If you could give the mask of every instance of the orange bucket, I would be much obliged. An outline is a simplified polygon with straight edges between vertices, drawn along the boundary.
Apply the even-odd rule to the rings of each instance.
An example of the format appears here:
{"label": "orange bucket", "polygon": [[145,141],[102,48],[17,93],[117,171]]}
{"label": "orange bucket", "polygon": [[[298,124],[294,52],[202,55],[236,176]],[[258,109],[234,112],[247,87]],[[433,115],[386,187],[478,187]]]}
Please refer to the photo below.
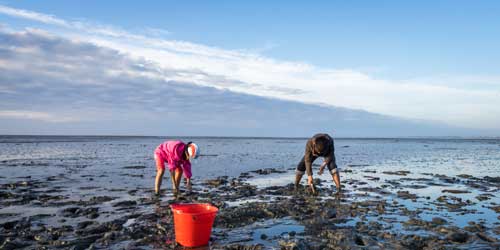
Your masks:
{"label": "orange bucket", "polygon": [[214,220],[218,209],[210,204],[205,204],[189,203],[187,204],[173,204],[170,206],[173,212],[175,233],[176,242],[186,247],[195,247],[208,245]]}

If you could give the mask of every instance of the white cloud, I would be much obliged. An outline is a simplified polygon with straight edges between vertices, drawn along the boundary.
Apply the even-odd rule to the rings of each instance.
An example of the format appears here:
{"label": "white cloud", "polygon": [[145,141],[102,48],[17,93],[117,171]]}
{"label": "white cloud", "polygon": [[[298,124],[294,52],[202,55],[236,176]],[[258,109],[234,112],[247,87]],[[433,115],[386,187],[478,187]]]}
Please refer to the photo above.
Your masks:
{"label": "white cloud", "polygon": [[[306,63],[274,60],[254,53],[216,48],[188,42],[163,39],[136,34],[114,27],[86,22],[63,20],[50,15],[6,7],[0,5],[0,13],[15,17],[23,18],[50,25],[55,25],[59,28],[56,34],[78,41],[89,41],[97,45],[116,49],[137,59],[142,59],[155,65],[157,71],[139,72],[130,72],[169,81],[188,82],[237,92],[309,103],[317,103],[365,110],[378,113],[408,118],[441,121],[468,127],[485,128],[497,128],[500,124],[500,84],[490,84],[500,78],[496,76],[479,76],[423,77],[398,81],[376,78],[369,74],[355,70],[322,68]],[[483,87],[486,80],[488,83],[487,88],[475,88],[470,86],[479,82]],[[43,27],[50,31],[50,26]],[[173,70],[177,74],[170,74]]]}
{"label": "white cloud", "polygon": [[0,118],[24,119],[44,121],[47,122],[53,122],[57,123],[66,122],[74,122],[79,121],[79,119],[75,117],[73,117],[57,115],[45,112],[30,111],[24,110],[0,110]]}
{"label": "white cloud", "polygon": [[53,16],[40,13],[27,10],[25,10],[13,8],[7,7],[9,6],[0,5],[0,13],[6,14],[6,15],[18,17],[28,19],[35,21],[44,22],[42,23],[57,25],[65,27],[69,27],[68,23],[65,20],[59,19]]}

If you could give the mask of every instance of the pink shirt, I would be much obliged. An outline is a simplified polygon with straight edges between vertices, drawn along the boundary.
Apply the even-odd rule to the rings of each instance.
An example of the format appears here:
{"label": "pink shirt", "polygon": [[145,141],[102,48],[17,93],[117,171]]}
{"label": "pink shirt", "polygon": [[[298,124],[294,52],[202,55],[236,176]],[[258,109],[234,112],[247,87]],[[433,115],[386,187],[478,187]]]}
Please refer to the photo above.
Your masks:
{"label": "pink shirt", "polygon": [[181,141],[166,141],[158,146],[155,150],[156,157],[164,162],[167,162],[169,166],[169,170],[172,171],[177,168],[182,168],[186,178],[191,178],[192,174],[191,169],[191,164],[189,160],[185,160],[184,156],[184,152],[186,144]]}

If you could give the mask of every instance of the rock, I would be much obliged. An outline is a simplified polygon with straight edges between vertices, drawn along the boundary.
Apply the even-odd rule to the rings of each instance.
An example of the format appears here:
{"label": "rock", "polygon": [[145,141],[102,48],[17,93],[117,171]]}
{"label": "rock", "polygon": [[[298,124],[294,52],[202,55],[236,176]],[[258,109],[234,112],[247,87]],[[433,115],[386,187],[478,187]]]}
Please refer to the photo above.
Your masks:
{"label": "rock", "polygon": [[495,177],[485,176],[483,179],[486,181],[496,183],[500,183],[500,176]]}
{"label": "rock", "polygon": [[121,201],[113,204],[112,206],[115,207],[127,207],[136,206],[137,204],[137,202],[133,200],[128,200],[124,201]]}
{"label": "rock", "polygon": [[447,239],[453,242],[460,243],[464,243],[468,240],[469,236],[467,233],[463,232],[451,232],[446,236],[446,240]]}
{"label": "rock", "polygon": [[269,237],[265,234],[261,234],[260,237],[260,239],[265,240]]}
{"label": "rock", "polygon": [[77,228],[78,230],[83,229],[84,229],[90,225],[95,224],[95,222],[91,221],[84,221],[82,222],[81,222],[77,224]]}
{"label": "rock", "polygon": [[442,193],[450,193],[457,194],[470,193],[470,191],[464,190],[459,190],[449,189],[446,189],[442,190]]}
{"label": "rock", "polygon": [[427,244],[427,239],[424,238],[418,235],[404,235],[400,241],[401,245],[402,245],[406,248],[404,249],[424,249],[424,248]]}
{"label": "rock", "polygon": [[137,165],[133,166],[128,166],[122,167],[125,169],[145,169],[146,167],[147,166],[140,165]]}
{"label": "rock", "polygon": [[114,197],[106,196],[93,196],[95,197],[91,197],[89,201],[92,204],[99,204],[110,201],[115,199]]}
{"label": "rock", "polygon": [[494,206],[492,207],[488,207],[497,213],[500,213],[500,206]]}
{"label": "rock", "polygon": [[410,173],[412,172],[408,171],[405,171],[399,170],[401,171],[386,171],[382,172],[383,174],[392,175],[396,175],[405,176]]}
{"label": "rock", "polygon": [[100,235],[89,235],[91,236],[82,237],[70,242],[69,244],[72,245],[71,250],[85,250],[89,248],[95,241],[101,237]]}
{"label": "rock", "polygon": [[465,230],[469,232],[482,232],[486,230],[486,228],[484,226],[473,221],[469,221],[468,223],[469,225],[464,227],[464,231]]}
{"label": "rock", "polygon": [[95,218],[99,217],[99,213],[95,212],[96,213],[91,213],[87,215],[87,218],[92,219],[97,219]]}
{"label": "rock", "polygon": [[431,222],[434,225],[432,226],[437,226],[446,224],[447,222],[448,221],[440,217],[434,217]]}
{"label": "rock", "polygon": [[365,246],[365,243],[362,237],[358,235],[355,235],[354,239],[354,243],[359,246]]}
{"label": "rock", "polygon": [[222,249],[229,250],[261,250],[263,249],[263,245],[262,244],[250,245],[232,244],[231,245],[227,245]]}
{"label": "rock", "polygon": [[497,239],[490,236],[482,232],[478,232],[477,234],[476,232],[476,236],[477,236],[482,240],[489,242],[495,242],[499,241]]}
{"label": "rock", "polygon": [[416,195],[411,193],[408,191],[398,191],[397,194],[398,197],[404,199],[411,199],[413,200],[417,198],[417,196]]}
{"label": "rock", "polygon": [[0,249],[5,250],[9,250],[20,249],[29,246],[30,244],[26,242],[16,239],[7,238],[0,246]]}
{"label": "rock", "polygon": [[264,168],[266,169],[261,169],[253,171],[250,172],[256,173],[260,175],[266,175],[274,173],[284,173],[287,171],[280,170],[274,169],[276,168]]}
{"label": "rock", "polygon": [[494,198],[494,195],[487,193],[483,194],[481,194],[475,197],[477,200],[482,201],[488,200],[492,198],[493,196]]}
{"label": "rock", "polygon": [[279,244],[281,248],[281,250],[298,250],[299,248],[297,244],[298,243],[293,242],[281,241],[279,241]]}
{"label": "rock", "polygon": [[210,186],[217,187],[224,185],[228,183],[227,178],[227,176],[224,176],[220,177],[215,178],[217,179],[206,180],[205,183],[206,184]]}

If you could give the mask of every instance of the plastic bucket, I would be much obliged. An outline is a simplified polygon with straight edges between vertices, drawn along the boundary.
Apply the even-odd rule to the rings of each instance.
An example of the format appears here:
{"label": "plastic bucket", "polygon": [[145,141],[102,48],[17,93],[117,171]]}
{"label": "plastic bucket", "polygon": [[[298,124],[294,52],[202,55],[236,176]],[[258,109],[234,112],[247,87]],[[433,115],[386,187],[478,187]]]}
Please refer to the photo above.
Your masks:
{"label": "plastic bucket", "polygon": [[214,220],[218,209],[210,204],[204,204],[190,203],[188,204],[173,204],[170,206],[173,213],[175,234],[176,242],[186,247],[195,247],[208,245]]}

